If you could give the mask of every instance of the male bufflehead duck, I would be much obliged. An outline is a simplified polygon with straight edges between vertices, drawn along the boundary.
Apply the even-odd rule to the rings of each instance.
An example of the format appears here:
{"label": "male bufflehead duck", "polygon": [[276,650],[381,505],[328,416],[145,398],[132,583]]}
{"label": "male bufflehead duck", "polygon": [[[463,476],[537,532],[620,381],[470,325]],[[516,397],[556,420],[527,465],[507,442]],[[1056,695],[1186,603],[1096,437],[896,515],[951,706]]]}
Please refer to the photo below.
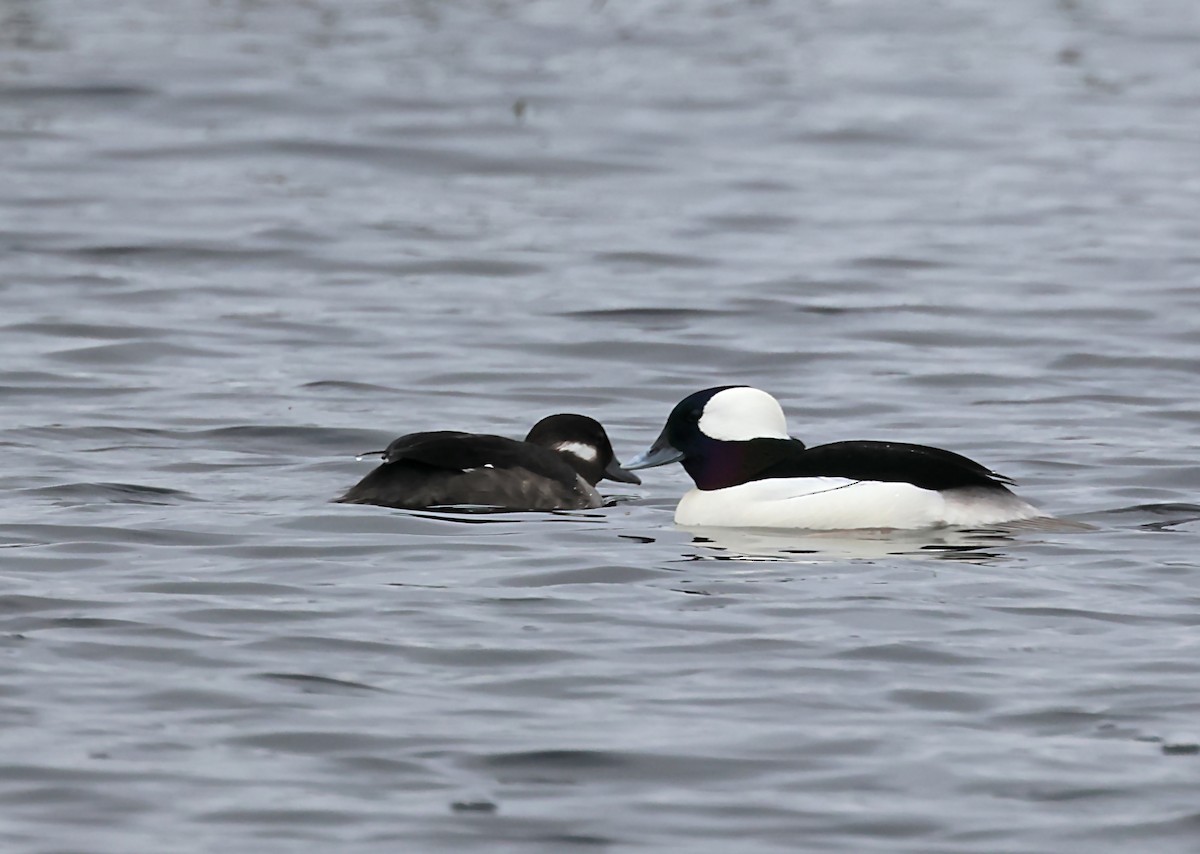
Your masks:
{"label": "male bufflehead duck", "polygon": [[541,419],[521,442],[499,436],[450,431],[412,433],[394,440],[385,450],[366,452],[381,455],[384,462],[336,501],[343,503],[369,504],[412,509],[456,505],[484,505],[510,510],[582,509],[599,507],[604,503],[594,487],[603,478],[639,485],[641,479],[620,466],[604,428],[596,421],[583,415],[559,414]]}
{"label": "male bufflehead duck", "polygon": [[946,450],[912,444],[871,441],[838,442],[810,448],[788,435],[783,412],[777,400],[762,390],[745,386],[724,386],[696,392],[678,403],[671,413],[662,432],[651,448],[625,466],[631,471],[680,461],[698,488],[685,493],[676,510],[675,522],[689,526],[796,528],[827,530],[866,528],[912,529],[945,525],[971,527],[1045,517],[1042,513],[1007,489],[1010,480],[965,457]]}

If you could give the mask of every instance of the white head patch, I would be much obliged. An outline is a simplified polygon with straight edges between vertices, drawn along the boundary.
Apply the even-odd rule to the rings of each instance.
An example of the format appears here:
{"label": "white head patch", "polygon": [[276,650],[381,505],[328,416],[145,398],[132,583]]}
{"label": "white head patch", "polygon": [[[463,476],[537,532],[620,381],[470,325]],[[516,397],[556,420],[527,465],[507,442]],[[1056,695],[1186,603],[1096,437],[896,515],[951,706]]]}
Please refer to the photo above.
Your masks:
{"label": "white head patch", "polygon": [[557,451],[571,454],[583,460],[590,462],[594,461],[598,458],[598,453],[597,449],[590,445],[585,443],[568,441],[559,443],[554,446]]}
{"label": "white head patch", "polygon": [[725,441],[744,441],[756,438],[770,438],[785,439],[789,438],[784,414],[778,402],[769,394],[759,389],[747,387],[737,387],[720,391],[707,402],[699,420],[699,428],[702,433],[714,439]]}

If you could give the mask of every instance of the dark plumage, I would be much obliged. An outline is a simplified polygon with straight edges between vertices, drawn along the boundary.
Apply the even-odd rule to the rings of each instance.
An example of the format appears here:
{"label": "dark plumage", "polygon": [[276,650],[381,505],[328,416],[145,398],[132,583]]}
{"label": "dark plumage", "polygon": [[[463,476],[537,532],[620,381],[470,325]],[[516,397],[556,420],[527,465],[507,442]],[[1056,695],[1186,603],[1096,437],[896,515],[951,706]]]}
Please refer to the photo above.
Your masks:
{"label": "dark plumage", "polygon": [[545,417],[533,427],[523,442],[493,435],[448,431],[414,433],[397,438],[385,450],[369,452],[380,454],[384,462],[337,500],[342,503],[370,504],[411,509],[459,505],[480,505],[512,510],[582,509],[601,506],[602,500],[594,487],[602,479],[639,484],[637,476],[621,468],[602,425],[583,415],[561,414]]}
{"label": "dark plumage", "polygon": [[[690,455],[681,462],[700,489],[717,489],[762,479],[808,477],[835,477],[886,482],[906,482],[925,489],[940,490],[969,486],[1003,489],[1009,479],[964,456],[943,449],[907,443],[872,441],[843,441],[808,448],[798,439],[759,438],[740,443],[726,443],[719,452]],[[691,444],[695,447],[710,444],[702,440]]]}

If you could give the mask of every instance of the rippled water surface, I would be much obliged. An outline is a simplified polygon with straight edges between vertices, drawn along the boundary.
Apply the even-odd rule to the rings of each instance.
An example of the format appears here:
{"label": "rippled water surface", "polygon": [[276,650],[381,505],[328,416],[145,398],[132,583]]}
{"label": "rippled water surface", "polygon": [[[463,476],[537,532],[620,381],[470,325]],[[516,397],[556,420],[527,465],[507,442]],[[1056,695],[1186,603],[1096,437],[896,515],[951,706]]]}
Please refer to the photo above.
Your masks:
{"label": "rippled water surface", "polygon": [[[1200,832],[1200,405],[1200,252],[1197,248],[1200,6],[1183,0],[909,4],[862,2],[131,2],[0,0],[0,839],[6,852],[415,851],[1195,852]],[[802,439],[887,438],[953,447],[1017,479],[1029,501],[1095,530],[841,535],[676,529],[671,510],[688,483],[678,468],[647,471],[642,488],[614,485],[612,507],[583,513],[443,516],[328,503],[371,467],[353,456],[407,431],[448,427],[519,435],[548,412],[583,411],[604,421],[625,459],[644,448],[684,393],[725,382],[752,382],[778,395]]]}

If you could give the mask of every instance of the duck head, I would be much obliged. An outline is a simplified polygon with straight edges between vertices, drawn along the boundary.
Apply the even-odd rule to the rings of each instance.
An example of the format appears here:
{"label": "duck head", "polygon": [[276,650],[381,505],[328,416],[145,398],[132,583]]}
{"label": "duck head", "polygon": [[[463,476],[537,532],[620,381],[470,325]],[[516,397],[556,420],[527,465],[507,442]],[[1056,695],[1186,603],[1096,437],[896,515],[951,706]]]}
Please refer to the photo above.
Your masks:
{"label": "duck head", "polygon": [[615,454],[606,432],[600,423],[589,417],[576,414],[559,414],[544,417],[532,427],[525,439],[526,442],[544,447],[557,453],[585,480],[593,486],[603,479],[640,485],[641,479],[621,465]]}

